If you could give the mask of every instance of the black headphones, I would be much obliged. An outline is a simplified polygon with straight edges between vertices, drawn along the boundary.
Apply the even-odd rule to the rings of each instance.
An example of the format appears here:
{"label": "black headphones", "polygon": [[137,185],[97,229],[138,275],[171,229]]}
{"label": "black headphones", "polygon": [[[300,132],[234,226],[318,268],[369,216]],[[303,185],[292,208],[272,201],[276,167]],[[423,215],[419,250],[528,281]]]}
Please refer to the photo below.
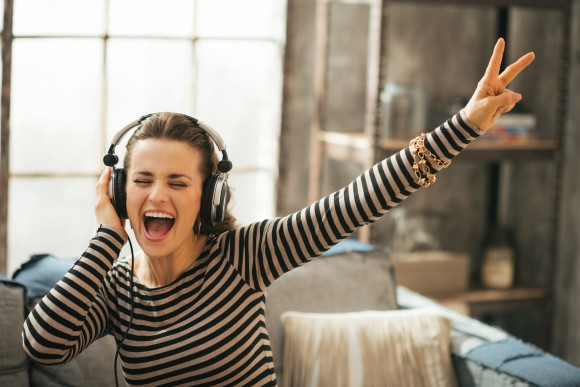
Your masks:
{"label": "black headphones", "polygon": [[[213,173],[204,181],[200,211],[200,217],[203,224],[210,225],[215,225],[223,221],[229,197],[229,191],[227,181],[227,174],[232,168],[232,163],[228,158],[225,144],[217,132],[208,125],[190,116],[182,114],[188,119],[197,127],[203,130],[213,141],[222,155],[222,159],[218,164],[218,169],[219,173]],[[126,206],[126,171],[122,168],[114,168],[110,181],[109,188],[109,196],[116,211],[120,218],[124,219],[128,218]],[[151,113],[143,116],[127,125],[114,136],[110,146],[108,152],[103,159],[104,164],[109,167],[113,167],[118,163],[119,159],[115,152],[115,148],[126,133],[133,128],[142,124],[144,120],[153,115],[159,113]]]}

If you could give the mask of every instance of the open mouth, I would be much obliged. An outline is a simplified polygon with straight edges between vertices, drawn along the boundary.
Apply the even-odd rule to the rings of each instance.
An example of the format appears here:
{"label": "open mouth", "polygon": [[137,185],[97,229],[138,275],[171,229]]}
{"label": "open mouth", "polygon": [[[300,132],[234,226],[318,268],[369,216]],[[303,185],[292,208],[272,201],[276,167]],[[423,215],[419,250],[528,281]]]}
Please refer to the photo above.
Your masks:
{"label": "open mouth", "polygon": [[175,221],[174,217],[166,213],[158,212],[146,212],[144,216],[144,224],[146,232],[148,235],[154,238],[159,238],[164,236],[170,231],[173,226]]}

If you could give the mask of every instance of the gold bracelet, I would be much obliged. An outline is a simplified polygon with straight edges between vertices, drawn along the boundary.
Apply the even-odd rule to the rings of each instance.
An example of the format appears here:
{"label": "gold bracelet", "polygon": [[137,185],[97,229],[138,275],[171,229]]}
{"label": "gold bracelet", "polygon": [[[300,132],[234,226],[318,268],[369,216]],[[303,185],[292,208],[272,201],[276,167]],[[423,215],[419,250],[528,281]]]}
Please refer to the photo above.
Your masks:
{"label": "gold bracelet", "polygon": [[410,145],[413,147],[412,152],[414,163],[412,167],[416,175],[418,184],[426,188],[436,181],[436,177],[431,171],[425,157],[442,168],[447,168],[450,164],[450,162],[445,162],[439,159],[425,147],[425,140],[427,136],[425,132],[410,141]]}

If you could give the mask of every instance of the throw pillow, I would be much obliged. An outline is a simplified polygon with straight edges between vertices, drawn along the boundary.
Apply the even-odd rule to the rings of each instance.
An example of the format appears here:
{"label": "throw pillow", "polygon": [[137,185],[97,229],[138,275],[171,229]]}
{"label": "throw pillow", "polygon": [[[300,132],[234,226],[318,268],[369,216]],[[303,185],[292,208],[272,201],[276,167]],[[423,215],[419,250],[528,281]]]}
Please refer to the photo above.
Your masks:
{"label": "throw pillow", "polygon": [[450,344],[451,323],[449,319],[438,314],[429,308],[417,310],[376,311],[330,314],[291,312],[284,313],[282,317],[285,333],[284,364],[284,386],[379,386],[383,387],[410,386],[424,387],[457,386],[451,361]]}
{"label": "throw pillow", "polygon": [[14,273],[13,278],[16,281],[23,284],[27,289],[28,302],[37,297],[45,295],[66,273],[72,265],[76,262],[76,258],[60,258],[50,255],[44,254],[42,255],[35,255],[31,256],[30,260],[26,262]]}

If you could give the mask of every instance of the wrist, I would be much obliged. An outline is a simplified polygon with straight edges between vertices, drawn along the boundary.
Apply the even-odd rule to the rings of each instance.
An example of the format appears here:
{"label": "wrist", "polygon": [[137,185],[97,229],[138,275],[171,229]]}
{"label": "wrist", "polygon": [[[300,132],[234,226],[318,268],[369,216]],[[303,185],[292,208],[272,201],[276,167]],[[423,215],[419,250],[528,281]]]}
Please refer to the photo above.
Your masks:
{"label": "wrist", "polygon": [[99,225],[97,232],[103,232],[110,235],[112,233],[113,233],[119,238],[115,238],[121,245],[121,247],[126,243],[128,239],[128,235],[124,228],[118,225],[115,225],[103,223]]}
{"label": "wrist", "polygon": [[479,135],[481,135],[486,132],[474,121],[474,119],[470,116],[470,112],[467,106],[458,113],[467,126],[474,131]]}

